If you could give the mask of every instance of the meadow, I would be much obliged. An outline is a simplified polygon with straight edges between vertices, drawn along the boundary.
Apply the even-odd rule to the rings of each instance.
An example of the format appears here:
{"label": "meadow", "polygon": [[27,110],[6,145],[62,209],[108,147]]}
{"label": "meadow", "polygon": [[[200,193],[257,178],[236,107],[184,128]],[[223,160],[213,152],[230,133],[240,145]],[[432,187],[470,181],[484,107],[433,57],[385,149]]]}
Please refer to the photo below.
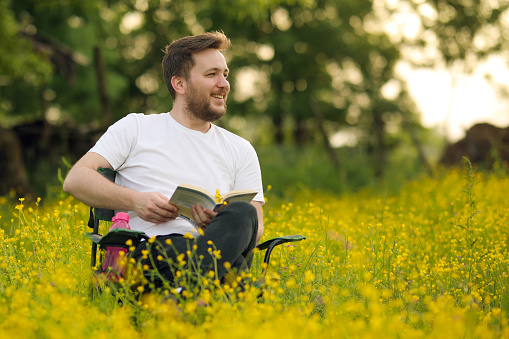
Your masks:
{"label": "meadow", "polygon": [[[0,199],[1,250],[0,271],[0,338],[7,338],[214,338],[314,338],[318,337],[341,338],[498,338],[509,337],[508,313],[509,307],[508,245],[509,207],[507,200],[509,181],[506,168],[497,168],[490,173],[478,172],[468,164],[460,170],[436,170],[434,178],[424,177],[407,183],[396,193],[371,188],[339,196],[323,191],[300,189],[289,202],[273,196],[269,186],[266,194],[264,239],[280,235],[303,234],[307,240],[282,246],[274,251],[264,287],[249,285],[239,294],[234,284],[217,286],[212,276],[210,283],[204,278],[204,285],[209,287],[181,302],[178,306],[155,295],[139,300],[129,299],[129,293],[115,295],[108,287],[101,293],[91,293],[90,242],[83,234],[87,232],[88,208],[70,197],[49,201],[38,199],[32,202],[5,197]],[[255,280],[261,275],[262,253],[256,253],[251,273],[246,277]]]}

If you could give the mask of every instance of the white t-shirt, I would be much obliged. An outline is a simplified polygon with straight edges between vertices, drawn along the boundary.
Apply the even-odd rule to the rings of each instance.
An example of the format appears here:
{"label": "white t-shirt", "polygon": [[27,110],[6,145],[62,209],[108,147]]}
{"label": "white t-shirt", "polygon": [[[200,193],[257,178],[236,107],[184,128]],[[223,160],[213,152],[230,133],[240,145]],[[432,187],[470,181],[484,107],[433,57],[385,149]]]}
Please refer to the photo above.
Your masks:
{"label": "white t-shirt", "polygon": [[[252,200],[264,202],[261,172],[256,152],[248,141],[232,133],[213,124],[207,133],[191,130],[181,125],[167,113],[148,115],[132,113],[112,125],[90,151],[97,153],[104,157],[117,172],[116,184],[144,192],[158,192],[170,198],[178,185],[185,183],[199,186],[208,190],[214,196],[217,188],[222,195],[234,189],[251,189],[259,192]],[[127,211],[130,216],[129,224],[132,229],[143,231],[149,236],[176,233],[184,234],[188,232],[196,236],[197,232],[189,222],[181,218],[162,224],[157,224],[144,221],[131,211]]]}

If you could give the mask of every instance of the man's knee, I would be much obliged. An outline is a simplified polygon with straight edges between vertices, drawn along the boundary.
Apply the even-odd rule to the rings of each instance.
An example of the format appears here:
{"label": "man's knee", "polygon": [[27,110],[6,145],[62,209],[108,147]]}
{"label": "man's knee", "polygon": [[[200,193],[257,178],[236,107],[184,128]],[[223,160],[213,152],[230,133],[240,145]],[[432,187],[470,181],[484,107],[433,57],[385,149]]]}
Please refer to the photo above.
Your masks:
{"label": "man's knee", "polygon": [[244,223],[252,223],[252,222],[257,224],[257,213],[256,209],[253,205],[248,202],[241,201],[237,201],[229,204],[221,211],[228,215],[231,221],[234,221]]}
{"label": "man's knee", "polygon": [[256,215],[256,209],[251,203],[243,201],[236,201],[231,203],[230,203],[223,209],[227,210],[225,209],[231,210],[237,213],[250,216],[255,215]]}
{"label": "man's knee", "polygon": [[221,223],[223,228],[226,227],[231,227],[234,229],[247,231],[246,228],[250,229],[257,228],[258,220],[256,208],[251,204],[247,202],[240,201],[236,201],[228,204],[221,211],[219,215],[218,213],[217,221]]}

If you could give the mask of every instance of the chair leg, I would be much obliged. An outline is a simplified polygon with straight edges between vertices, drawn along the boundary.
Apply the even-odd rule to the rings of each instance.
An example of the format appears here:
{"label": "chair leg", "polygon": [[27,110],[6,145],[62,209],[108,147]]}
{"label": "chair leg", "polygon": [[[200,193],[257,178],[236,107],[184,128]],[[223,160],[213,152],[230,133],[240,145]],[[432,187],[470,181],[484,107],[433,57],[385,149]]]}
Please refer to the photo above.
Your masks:
{"label": "chair leg", "polygon": [[[93,269],[96,265],[97,255],[97,244],[93,242],[92,244],[91,255],[91,266]],[[94,234],[98,234],[99,226],[99,220],[97,217],[93,216],[93,232]]]}
{"label": "chair leg", "polygon": [[263,276],[265,276],[267,272],[271,254],[273,249],[280,244],[286,242],[283,240],[275,240],[275,241],[270,244],[270,245],[266,250],[265,256],[263,262],[266,264],[263,266],[262,275]]}
{"label": "chair leg", "polygon": [[97,247],[97,244],[94,243],[92,244],[91,255],[91,266],[92,268],[96,266]]}

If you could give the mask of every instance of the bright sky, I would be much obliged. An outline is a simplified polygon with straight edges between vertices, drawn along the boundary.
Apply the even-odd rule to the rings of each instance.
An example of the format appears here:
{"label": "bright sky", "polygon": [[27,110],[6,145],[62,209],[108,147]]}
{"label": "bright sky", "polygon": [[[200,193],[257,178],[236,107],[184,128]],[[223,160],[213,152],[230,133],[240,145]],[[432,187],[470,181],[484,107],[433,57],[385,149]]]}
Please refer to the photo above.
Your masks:
{"label": "bright sky", "polygon": [[[398,67],[397,71],[408,83],[409,89],[422,113],[421,121],[425,126],[438,128],[441,133],[447,136],[450,141],[455,141],[462,138],[467,130],[473,125],[480,122],[487,122],[499,126],[509,126],[509,94],[504,100],[498,92],[496,84],[502,85],[509,91],[509,71],[502,58],[491,57],[488,61],[479,66],[472,74],[453,74],[451,70],[439,69],[413,69],[402,62]],[[430,22],[438,20],[439,14],[426,1],[420,0],[407,1],[395,0],[373,0],[374,15],[373,20],[365,22],[365,28],[373,31],[380,30],[386,33],[396,44],[406,39],[412,40],[417,37],[425,37],[428,46],[422,50],[427,59],[435,59],[439,65],[440,57],[436,43],[430,33],[425,30],[420,18],[425,18]],[[484,5],[490,7],[496,6],[496,2],[483,1]],[[488,36],[479,36],[476,42],[482,44]],[[485,79],[488,74],[491,80]]]}
{"label": "bright sky", "polygon": [[[482,65],[472,75],[462,74],[455,75],[455,84],[453,84],[453,75],[445,70],[430,70],[426,69],[414,70],[403,66],[400,72],[407,79],[410,92],[414,98],[421,111],[421,121],[425,127],[437,127],[440,132],[446,135],[450,141],[456,141],[462,138],[467,130],[473,125],[480,122],[487,122],[500,127],[509,126],[509,101],[501,98],[497,93],[496,84],[504,84],[509,87],[509,71],[501,59],[494,58]],[[486,75],[490,77],[491,81],[487,80]]]}
{"label": "bright sky", "polygon": [[[444,69],[432,69],[426,68],[416,69],[409,66],[403,60],[396,68],[399,77],[407,81],[409,91],[416,103],[421,114],[421,122],[425,127],[434,128],[442,135],[446,136],[450,142],[455,142],[463,138],[467,130],[475,124],[487,122],[499,127],[509,127],[509,94],[505,97],[496,91],[503,87],[509,93],[509,69],[501,58],[493,57],[486,62],[482,64],[471,74],[454,74]],[[355,145],[357,141],[356,132],[343,130],[331,137],[331,142],[334,146]]]}
{"label": "bright sky", "polygon": [[[497,85],[502,85],[509,93],[509,71],[501,57],[491,57],[488,61],[483,63],[471,74],[454,74],[444,69],[414,69],[402,63],[397,71],[408,83],[410,92],[416,101],[422,113],[422,124],[429,127],[438,127],[443,134],[447,135],[450,141],[455,141],[462,138],[469,127],[480,122],[488,122],[498,126],[509,126],[509,95],[504,96],[497,92]],[[408,1],[392,0],[374,0],[374,7],[376,15],[380,20],[373,20],[366,28],[376,30],[377,25],[381,25],[383,31],[388,34],[395,43],[401,42],[403,38],[410,39],[420,36],[426,37],[429,44],[424,52],[438,61],[439,57],[435,42],[426,35],[417,13],[431,21],[437,20],[438,15],[432,7],[424,1],[412,1],[418,7],[412,7]],[[482,35],[477,41],[483,43]],[[491,80],[485,79],[487,74]]]}

